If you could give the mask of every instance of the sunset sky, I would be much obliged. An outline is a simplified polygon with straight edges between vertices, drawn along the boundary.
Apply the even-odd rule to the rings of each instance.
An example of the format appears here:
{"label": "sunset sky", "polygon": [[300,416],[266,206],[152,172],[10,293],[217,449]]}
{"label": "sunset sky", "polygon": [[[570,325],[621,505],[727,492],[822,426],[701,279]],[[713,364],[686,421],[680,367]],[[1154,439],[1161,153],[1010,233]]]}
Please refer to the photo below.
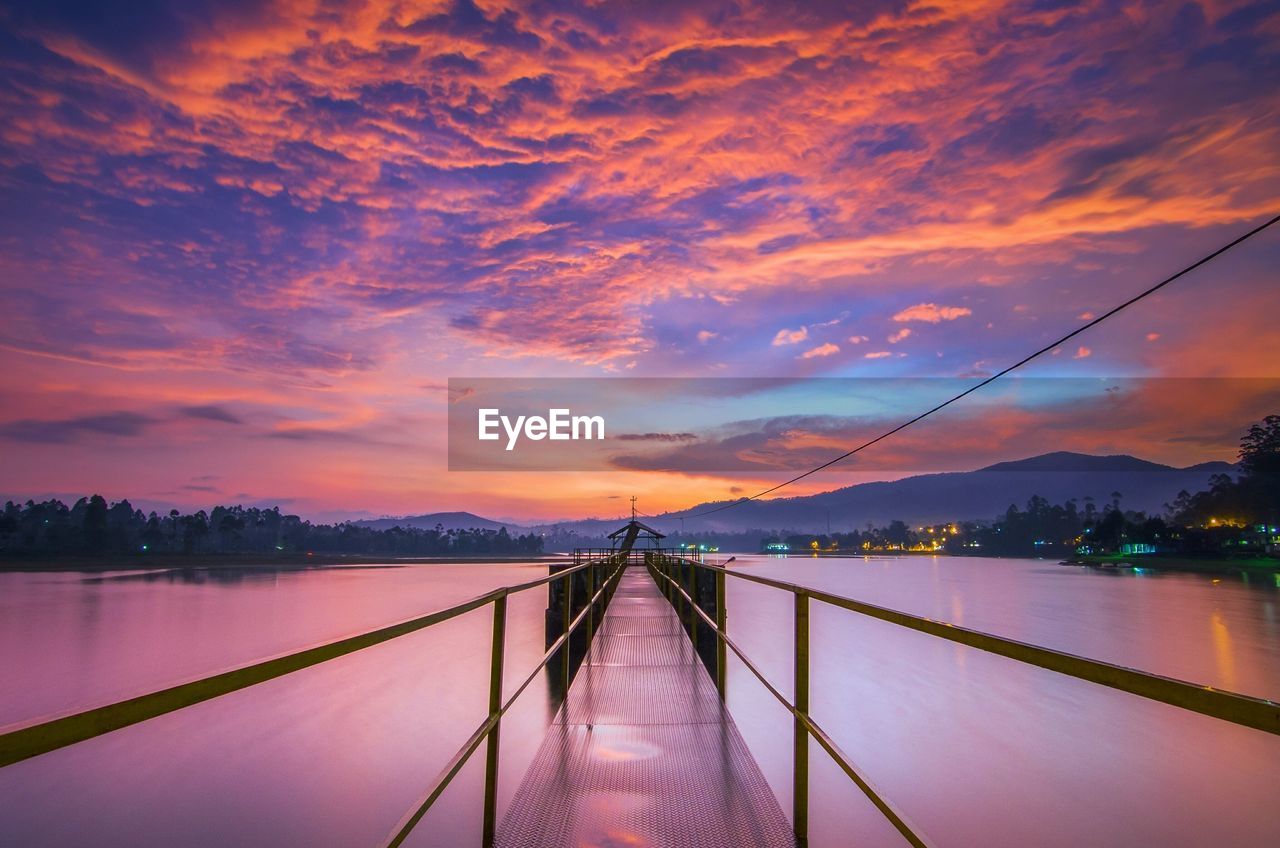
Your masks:
{"label": "sunset sky", "polygon": [[[0,499],[101,494],[151,508],[274,504],[317,520],[458,509],[523,520],[620,513],[632,493],[649,513],[759,489],[782,473],[634,468],[580,472],[467,472],[446,470],[449,377],[971,377],[991,374],[1280,211],[1280,4],[1264,3],[736,3],[665,2],[401,3],[151,0],[120,5],[0,1]],[[1205,382],[1150,379],[1121,403],[1047,397],[945,413],[892,448],[947,445],[947,467],[963,468],[1048,450],[1124,452],[1179,465],[1232,457],[1244,426],[1280,406],[1277,381],[1221,382],[1236,389],[1206,397]],[[1280,378],[1280,226],[1028,368],[1027,377]],[[737,415],[804,459],[840,452],[876,420],[853,427],[801,416],[769,429],[787,403],[765,390]],[[809,478],[794,493],[818,491],[858,478],[852,471]],[[670,405],[666,428],[691,430],[679,404]]]}

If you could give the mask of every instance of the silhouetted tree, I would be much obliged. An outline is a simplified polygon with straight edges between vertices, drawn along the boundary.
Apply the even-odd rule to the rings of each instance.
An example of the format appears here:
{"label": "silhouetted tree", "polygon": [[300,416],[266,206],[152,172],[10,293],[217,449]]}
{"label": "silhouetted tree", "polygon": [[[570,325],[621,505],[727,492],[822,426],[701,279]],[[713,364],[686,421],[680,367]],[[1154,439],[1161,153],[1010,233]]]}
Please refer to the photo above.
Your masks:
{"label": "silhouetted tree", "polygon": [[95,494],[88,501],[83,513],[83,520],[84,542],[86,550],[91,553],[105,551],[108,505],[103,497]]}
{"label": "silhouetted tree", "polygon": [[1240,470],[1246,475],[1280,474],[1280,415],[1268,415],[1259,423],[1255,423],[1241,440],[1238,457]]}
{"label": "silhouetted tree", "polygon": [[520,555],[541,553],[544,539],[532,533],[513,535],[506,530],[393,527],[385,531],[350,524],[312,524],[295,515],[282,515],[278,508],[215,507],[210,514],[200,511],[186,516],[173,509],[164,518],[134,510],[127,500],[109,506],[100,495],[80,499],[70,510],[59,501],[6,503],[0,515],[0,552],[7,554],[64,554],[251,553],[273,554],[278,551],[364,554],[398,556],[482,555]]}

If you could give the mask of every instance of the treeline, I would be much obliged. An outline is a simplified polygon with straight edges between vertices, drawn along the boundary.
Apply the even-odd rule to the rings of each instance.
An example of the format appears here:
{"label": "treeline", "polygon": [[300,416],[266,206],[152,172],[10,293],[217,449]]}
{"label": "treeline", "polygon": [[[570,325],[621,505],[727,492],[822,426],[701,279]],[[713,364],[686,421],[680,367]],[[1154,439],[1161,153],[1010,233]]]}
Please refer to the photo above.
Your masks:
{"label": "treeline", "polygon": [[1250,554],[1273,550],[1280,538],[1275,528],[1280,527],[1280,416],[1273,415],[1252,426],[1242,439],[1238,459],[1239,476],[1213,475],[1206,490],[1193,494],[1182,490],[1161,516],[1122,509],[1122,492],[1111,492],[1111,501],[1099,508],[1091,496],[1057,505],[1034,495],[1022,510],[1014,505],[991,522],[966,522],[911,528],[901,521],[893,521],[889,526],[827,536],[795,535],[766,538],[763,543],[784,542],[794,551],[815,547],[824,550],[937,550],[952,554],[1008,556],[1061,556],[1079,554],[1154,552],[1197,555]]}
{"label": "treeline", "polygon": [[347,523],[315,524],[273,508],[220,507],[187,515],[172,509],[166,516],[134,509],[127,499],[110,505],[98,494],[69,506],[57,500],[19,504],[7,501],[0,519],[0,554],[11,556],[206,554],[250,554],[309,553],[402,556],[463,556],[539,554],[542,550],[542,538],[534,534],[511,535],[504,529],[393,528],[378,530]]}
{"label": "treeline", "polygon": [[946,547],[949,552],[1005,555],[1156,552],[1197,555],[1251,554],[1274,550],[1280,518],[1280,416],[1272,415],[1252,425],[1239,444],[1238,476],[1213,475],[1206,490],[1193,494],[1182,490],[1161,516],[1122,510],[1119,491],[1112,494],[1112,501],[1099,514],[1088,499],[1082,512],[1073,501],[1061,506],[1050,505],[1042,498],[1032,498],[1024,511],[1011,506],[1004,516],[986,528],[965,527],[956,537],[948,537]]}
{"label": "treeline", "polygon": [[[1166,553],[1196,555],[1247,554],[1264,552],[1277,536],[1275,519],[1265,520],[1237,505],[1238,512],[1217,517],[1204,504],[1225,499],[1221,491],[1239,485],[1224,474],[1222,480],[1215,479],[1211,497],[1181,493],[1179,503],[1194,502],[1199,506],[1177,512],[1171,504],[1169,517],[1122,509],[1118,492],[1112,502],[1097,510],[1091,502],[1080,508],[1075,500],[1057,506],[1038,496],[1033,496],[1022,510],[1012,504],[1004,514],[989,522],[959,522],[914,528],[895,520],[887,526],[845,533],[779,535],[762,538],[761,545],[785,543],[793,553],[812,550],[854,552],[909,551],[991,556],[1064,556],[1113,553]],[[1253,515],[1257,520],[1239,517]]]}

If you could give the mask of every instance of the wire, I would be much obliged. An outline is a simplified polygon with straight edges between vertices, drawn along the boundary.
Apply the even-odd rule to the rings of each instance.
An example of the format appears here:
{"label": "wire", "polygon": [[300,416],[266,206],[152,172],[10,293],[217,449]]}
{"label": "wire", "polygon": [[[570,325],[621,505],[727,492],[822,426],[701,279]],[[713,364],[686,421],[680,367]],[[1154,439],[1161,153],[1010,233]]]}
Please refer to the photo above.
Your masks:
{"label": "wire", "polygon": [[770,494],[840,462],[922,420],[1030,362],[1145,298],[1265,230],[1280,221],[1280,214],[1268,220],[1147,289],[1053,342],[949,399],[885,432],[849,451],[790,479],[753,495],[693,514],[673,517],[695,518],[716,513]]}

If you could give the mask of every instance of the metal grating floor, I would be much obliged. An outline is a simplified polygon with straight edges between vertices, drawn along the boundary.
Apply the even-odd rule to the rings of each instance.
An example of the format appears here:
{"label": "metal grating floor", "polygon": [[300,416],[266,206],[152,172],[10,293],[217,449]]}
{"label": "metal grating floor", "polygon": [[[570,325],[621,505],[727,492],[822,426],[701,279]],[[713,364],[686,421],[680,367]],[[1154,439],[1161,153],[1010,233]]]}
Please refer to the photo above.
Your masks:
{"label": "metal grating floor", "polygon": [[624,574],[590,650],[571,685],[568,696],[515,795],[499,829],[495,843],[502,848],[693,846],[700,848],[795,847],[790,825],[717,693],[713,682],[696,655],[674,612],[643,568],[631,567]]}

